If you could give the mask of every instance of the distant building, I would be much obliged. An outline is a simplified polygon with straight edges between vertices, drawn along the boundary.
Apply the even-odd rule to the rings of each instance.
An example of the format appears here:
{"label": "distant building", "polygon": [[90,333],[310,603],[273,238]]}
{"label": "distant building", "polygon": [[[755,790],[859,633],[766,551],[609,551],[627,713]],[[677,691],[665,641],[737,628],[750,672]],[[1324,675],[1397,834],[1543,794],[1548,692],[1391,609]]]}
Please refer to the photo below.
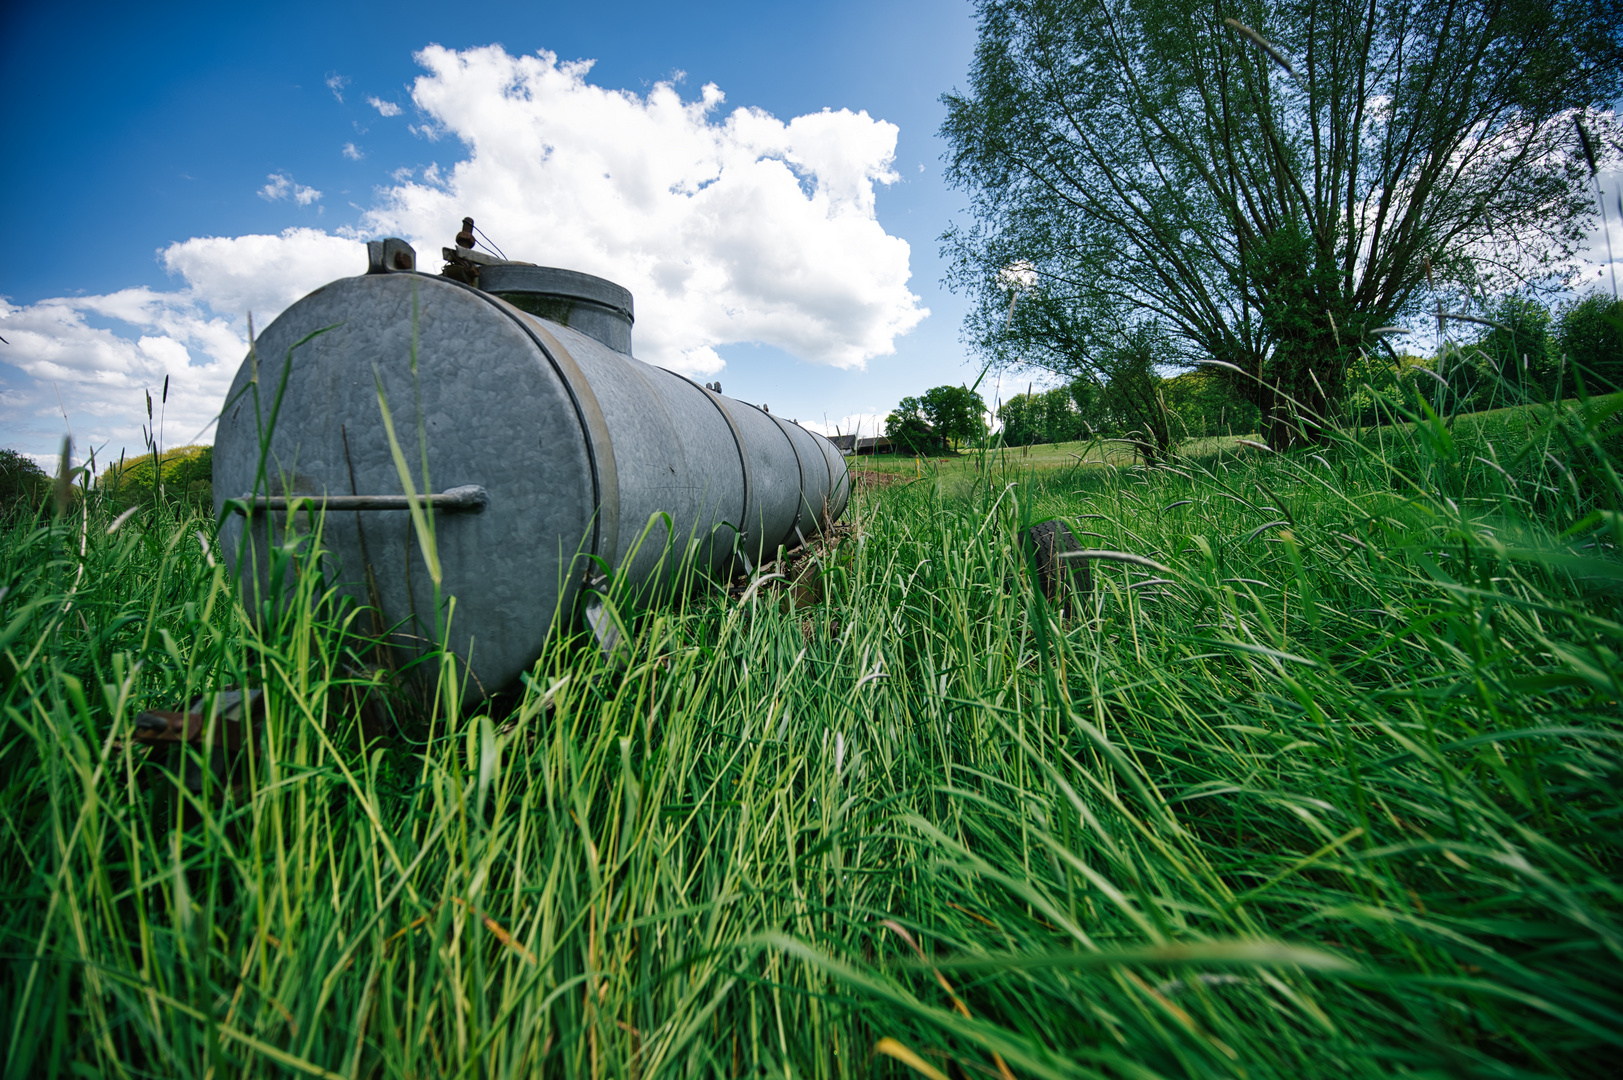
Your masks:
{"label": "distant building", "polygon": [[853,434],[829,436],[830,441],[846,456],[857,455],[872,455],[876,453],[888,453],[893,451],[892,439],[882,436],[859,438]]}

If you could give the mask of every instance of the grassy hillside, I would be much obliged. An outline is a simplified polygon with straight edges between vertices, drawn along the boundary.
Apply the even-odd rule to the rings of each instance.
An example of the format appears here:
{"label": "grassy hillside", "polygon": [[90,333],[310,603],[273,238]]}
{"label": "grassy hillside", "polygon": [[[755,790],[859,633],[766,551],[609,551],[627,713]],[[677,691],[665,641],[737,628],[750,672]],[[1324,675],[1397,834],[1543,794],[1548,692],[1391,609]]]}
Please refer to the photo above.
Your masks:
{"label": "grassy hillside", "polygon": [[[1443,417],[1441,429],[1455,440],[1479,450],[1491,446],[1497,451],[1542,451],[1532,438],[1535,431],[1542,432],[1545,441],[1557,439],[1559,428],[1551,425],[1548,405],[1521,405]],[[1000,468],[1073,468],[1081,464],[1132,466],[1140,457],[1126,439],[1101,438],[1092,440],[997,448],[990,456]],[[920,475],[926,465],[945,470],[983,468],[987,455],[968,451],[948,456],[919,458],[901,453],[849,458],[855,470]],[[1183,440],[1178,449],[1178,456],[1202,460],[1229,455],[1268,454],[1267,449],[1251,445],[1262,441],[1262,435],[1254,432]],[[1623,393],[1596,396],[1583,402],[1569,398],[1558,407],[1571,417],[1601,416],[1597,430],[1613,457],[1623,450],[1619,431],[1605,420],[1623,407]],[[1413,421],[1349,429],[1344,435],[1380,455],[1390,438],[1400,454],[1416,435]]]}
{"label": "grassy hillside", "polygon": [[212,498],[212,445],[188,445],[167,450],[160,454],[157,461],[149,454],[109,466],[96,481],[108,497],[127,504],[140,499],[151,499],[155,482],[160,476],[166,497],[187,499],[201,506],[210,505]]}
{"label": "grassy hillside", "polygon": [[[944,470],[950,475],[962,470],[981,471],[989,460],[999,469],[1024,470],[1109,465],[1128,467],[1140,462],[1140,453],[1124,439],[1099,438],[1095,439],[1011,447],[998,447],[988,452],[966,450],[947,456],[920,458],[900,453],[847,458],[853,470],[920,477],[927,469]],[[1224,452],[1244,454],[1249,450],[1241,440],[1256,441],[1255,434],[1192,439],[1184,442],[1179,450],[1182,456],[1205,457]]]}
{"label": "grassy hillside", "polygon": [[[1148,470],[1121,459],[1084,467],[1054,449],[880,466],[831,543],[752,587],[645,614],[618,664],[578,637],[559,635],[515,699],[492,711],[460,702],[450,659],[422,708],[367,653],[363,617],[327,606],[312,572],[284,624],[257,637],[239,616],[206,520],[160,506],[107,533],[110,512],[4,532],[3,866],[4,1075],[687,1076],[1321,1077],[1606,1075],[1623,1049],[1623,756],[1623,522],[1607,402],[1508,423],[1466,446],[1443,422],[1416,423],[1289,457],[1225,450]],[[268,734],[231,789],[186,793],[174,764],[145,759],[127,740],[135,712],[246,683],[265,690]],[[1023,526],[1056,514],[1096,551],[1093,592],[1050,606],[1014,542]],[[404,733],[365,750],[358,729],[364,701],[396,708]]]}

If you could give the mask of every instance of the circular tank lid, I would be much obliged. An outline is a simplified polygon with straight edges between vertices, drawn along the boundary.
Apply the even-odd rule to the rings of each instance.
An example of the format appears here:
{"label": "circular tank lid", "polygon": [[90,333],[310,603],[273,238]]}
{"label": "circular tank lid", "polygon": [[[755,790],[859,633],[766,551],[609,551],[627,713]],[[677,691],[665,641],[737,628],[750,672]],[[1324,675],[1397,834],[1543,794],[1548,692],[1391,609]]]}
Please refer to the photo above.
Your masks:
{"label": "circular tank lid", "polygon": [[584,300],[610,309],[621,315],[629,322],[634,322],[633,296],[630,291],[611,281],[596,276],[562,268],[515,264],[495,264],[480,267],[479,286],[482,290],[496,294],[516,293],[572,300]]}

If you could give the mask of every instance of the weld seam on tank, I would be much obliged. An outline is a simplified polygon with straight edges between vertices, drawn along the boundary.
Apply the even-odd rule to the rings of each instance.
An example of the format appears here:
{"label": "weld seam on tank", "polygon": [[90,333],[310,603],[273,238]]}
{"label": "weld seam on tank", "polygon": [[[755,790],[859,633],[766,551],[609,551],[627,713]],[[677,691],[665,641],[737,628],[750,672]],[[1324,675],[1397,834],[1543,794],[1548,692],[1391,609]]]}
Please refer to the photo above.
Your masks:
{"label": "weld seam on tank", "polygon": [[594,392],[572,356],[553,335],[530,316],[501,298],[477,289],[471,289],[509,317],[527,333],[552,364],[569,391],[580,415],[593,470],[595,508],[594,521],[594,554],[612,566],[617,565],[619,534],[619,488],[612,436]]}
{"label": "weld seam on tank", "polygon": [[[793,441],[783,429],[777,418],[772,416],[770,412],[752,403],[739,401],[738,403],[755,410],[770,421],[789,446],[797,464],[797,478],[800,485],[804,485],[804,471],[800,464],[798,452],[794,446]],[[790,529],[780,538],[770,545],[766,543],[767,537],[762,534],[756,547],[756,562],[766,562],[774,558],[777,550],[792,532],[794,523],[798,518],[798,505],[795,518],[791,523]]]}
{"label": "weld seam on tank", "polygon": [[824,506],[822,513],[818,513],[817,509],[813,507],[813,515],[817,522],[817,531],[822,531],[822,518],[826,515],[833,496],[834,483],[833,472],[826,453],[821,446],[818,446],[819,456],[823,462],[828,480],[824,490],[823,501]]}
{"label": "weld seam on tank", "polygon": [[[829,453],[833,444],[826,438],[811,432],[806,432],[811,436],[825,467],[828,478],[828,484],[824,493],[821,509],[808,503],[815,519],[814,529],[818,532],[824,532],[834,519],[833,507],[836,497],[838,482],[835,478],[833,460]],[[844,467],[842,458],[842,476]]]}
{"label": "weld seam on tank", "polygon": [[733,554],[736,555],[741,544],[747,548],[748,510],[752,493],[752,481],[749,457],[744,447],[741,432],[720,395],[699,386],[691,380],[685,380],[702,394],[718,411],[731,433],[740,463],[742,478],[742,496],[738,525],[734,527]]}
{"label": "weld seam on tank", "polygon": [[[837,459],[840,470],[834,489],[830,492],[829,521],[830,528],[841,517],[848,506],[851,488],[849,466],[840,450],[830,442],[824,454],[831,454],[831,468]],[[838,506],[833,505],[837,496]]]}
{"label": "weld seam on tank", "polygon": [[618,480],[612,437],[600,405],[589,383],[569,352],[531,316],[500,296],[445,276],[413,271],[411,275],[451,285],[480,298],[502,313],[528,336],[547,359],[569,393],[581,427],[588,458],[591,464],[595,511],[593,523],[593,554],[600,554],[606,538],[610,547],[618,547]]}
{"label": "weld seam on tank", "polygon": [[787,547],[792,549],[795,545],[789,545],[789,539],[797,533],[802,515],[802,506],[806,502],[805,495],[807,477],[804,463],[794,439],[790,434],[784,421],[765,410],[760,410],[776,425],[795,457],[799,478],[799,496],[796,501],[795,516],[783,538],[771,548],[774,553],[778,547]]}
{"label": "weld seam on tank", "polygon": [[795,438],[789,429],[789,423],[774,417],[794,451],[800,476],[800,480],[794,520],[782,543],[788,549],[790,534],[799,539],[803,536],[800,526],[807,503],[807,487],[809,479],[805,459],[801,453]]}
{"label": "weld seam on tank", "polygon": [[833,498],[834,480],[832,468],[824,447],[815,433],[808,432],[813,438],[819,457],[822,461],[827,479],[823,492],[821,509],[814,505],[807,503],[812,513],[814,532],[825,532],[825,518]]}
{"label": "weld seam on tank", "polygon": [[[625,354],[632,362],[624,366],[625,373],[637,380],[644,390],[645,403],[658,411],[664,418],[672,431],[680,432],[681,428],[665,403],[664,397],[639,367],[653,367],[636,361],[634,357]],[[675,530],[677,522],[673,519],[669,528],[667,539],[672,551],[676,551],[677,539]],[[612,564],[618,567],[621,562],[619,552],[614,552],[610,557]],[[627,550],[625,560],[626,566],[631,566],[632,551]],[[691,468],[691,464],[683,454],[684,467]],[[687,379],[678,376],[685,384]],[[652,370],[665,370],[659,367]],[[701,497],[701,506],[705,501]]]}

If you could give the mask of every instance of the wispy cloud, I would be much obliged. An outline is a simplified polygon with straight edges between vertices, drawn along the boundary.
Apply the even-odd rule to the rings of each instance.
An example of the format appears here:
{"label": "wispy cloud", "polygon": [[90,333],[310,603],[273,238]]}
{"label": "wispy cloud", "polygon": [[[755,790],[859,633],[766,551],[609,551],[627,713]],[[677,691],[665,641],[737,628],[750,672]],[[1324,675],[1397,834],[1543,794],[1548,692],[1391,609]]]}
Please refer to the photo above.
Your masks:
{"label": "wispy cloud", "polygon": [[400,115],[402,111],[401,107],[396,103],[384,100],[371,95],[367,100],[383,117],[392,117]]}
{"label": "wispy cloud", "polygon": [[343,103],[343,90],[352,80],[348,77],[331,71],[325,78],[325,84],[339,102]]}
{"label": "wispy cloud", "polygon": [[267,175],[268,183],[257,192],[262,199],[273,202],[290,198],[301,206],[307,206],[320,200],[322,196],[322,192],[311,187],[297,184],[290,175],[283,173],[276,173]]}
{"label": "wispy cloud", "polygon": [[166,268],[185,282],[181,290],[128,289],[109,294],[48,299],[20,307],[0,298],[0,330],[10,343],[4,361],[20,371],[25,382],[0,390],[0,425],[17,444],[39,454],[58,446],[64,427],[57,396],[66,404],[80,452],[107,446],[115,459],[120,448],[139,448],[145,416],[143,390],[156,394],[167,377],[171,382],[162,439],[169,447],[212,435],[207,430],[247,349],[247,314],[261,327],[292,302],[323,282],[364,270],[364,254],[357,241],[299,227],[276,235],[197,238],[169,246],[160,256]]}
{"label": "wispy cloud", "polygon": [[342,149],[343,156],[348,159],[354,161],[359,161],[365,156],[363,151],[359,150],[353,142],[347,142]]}

